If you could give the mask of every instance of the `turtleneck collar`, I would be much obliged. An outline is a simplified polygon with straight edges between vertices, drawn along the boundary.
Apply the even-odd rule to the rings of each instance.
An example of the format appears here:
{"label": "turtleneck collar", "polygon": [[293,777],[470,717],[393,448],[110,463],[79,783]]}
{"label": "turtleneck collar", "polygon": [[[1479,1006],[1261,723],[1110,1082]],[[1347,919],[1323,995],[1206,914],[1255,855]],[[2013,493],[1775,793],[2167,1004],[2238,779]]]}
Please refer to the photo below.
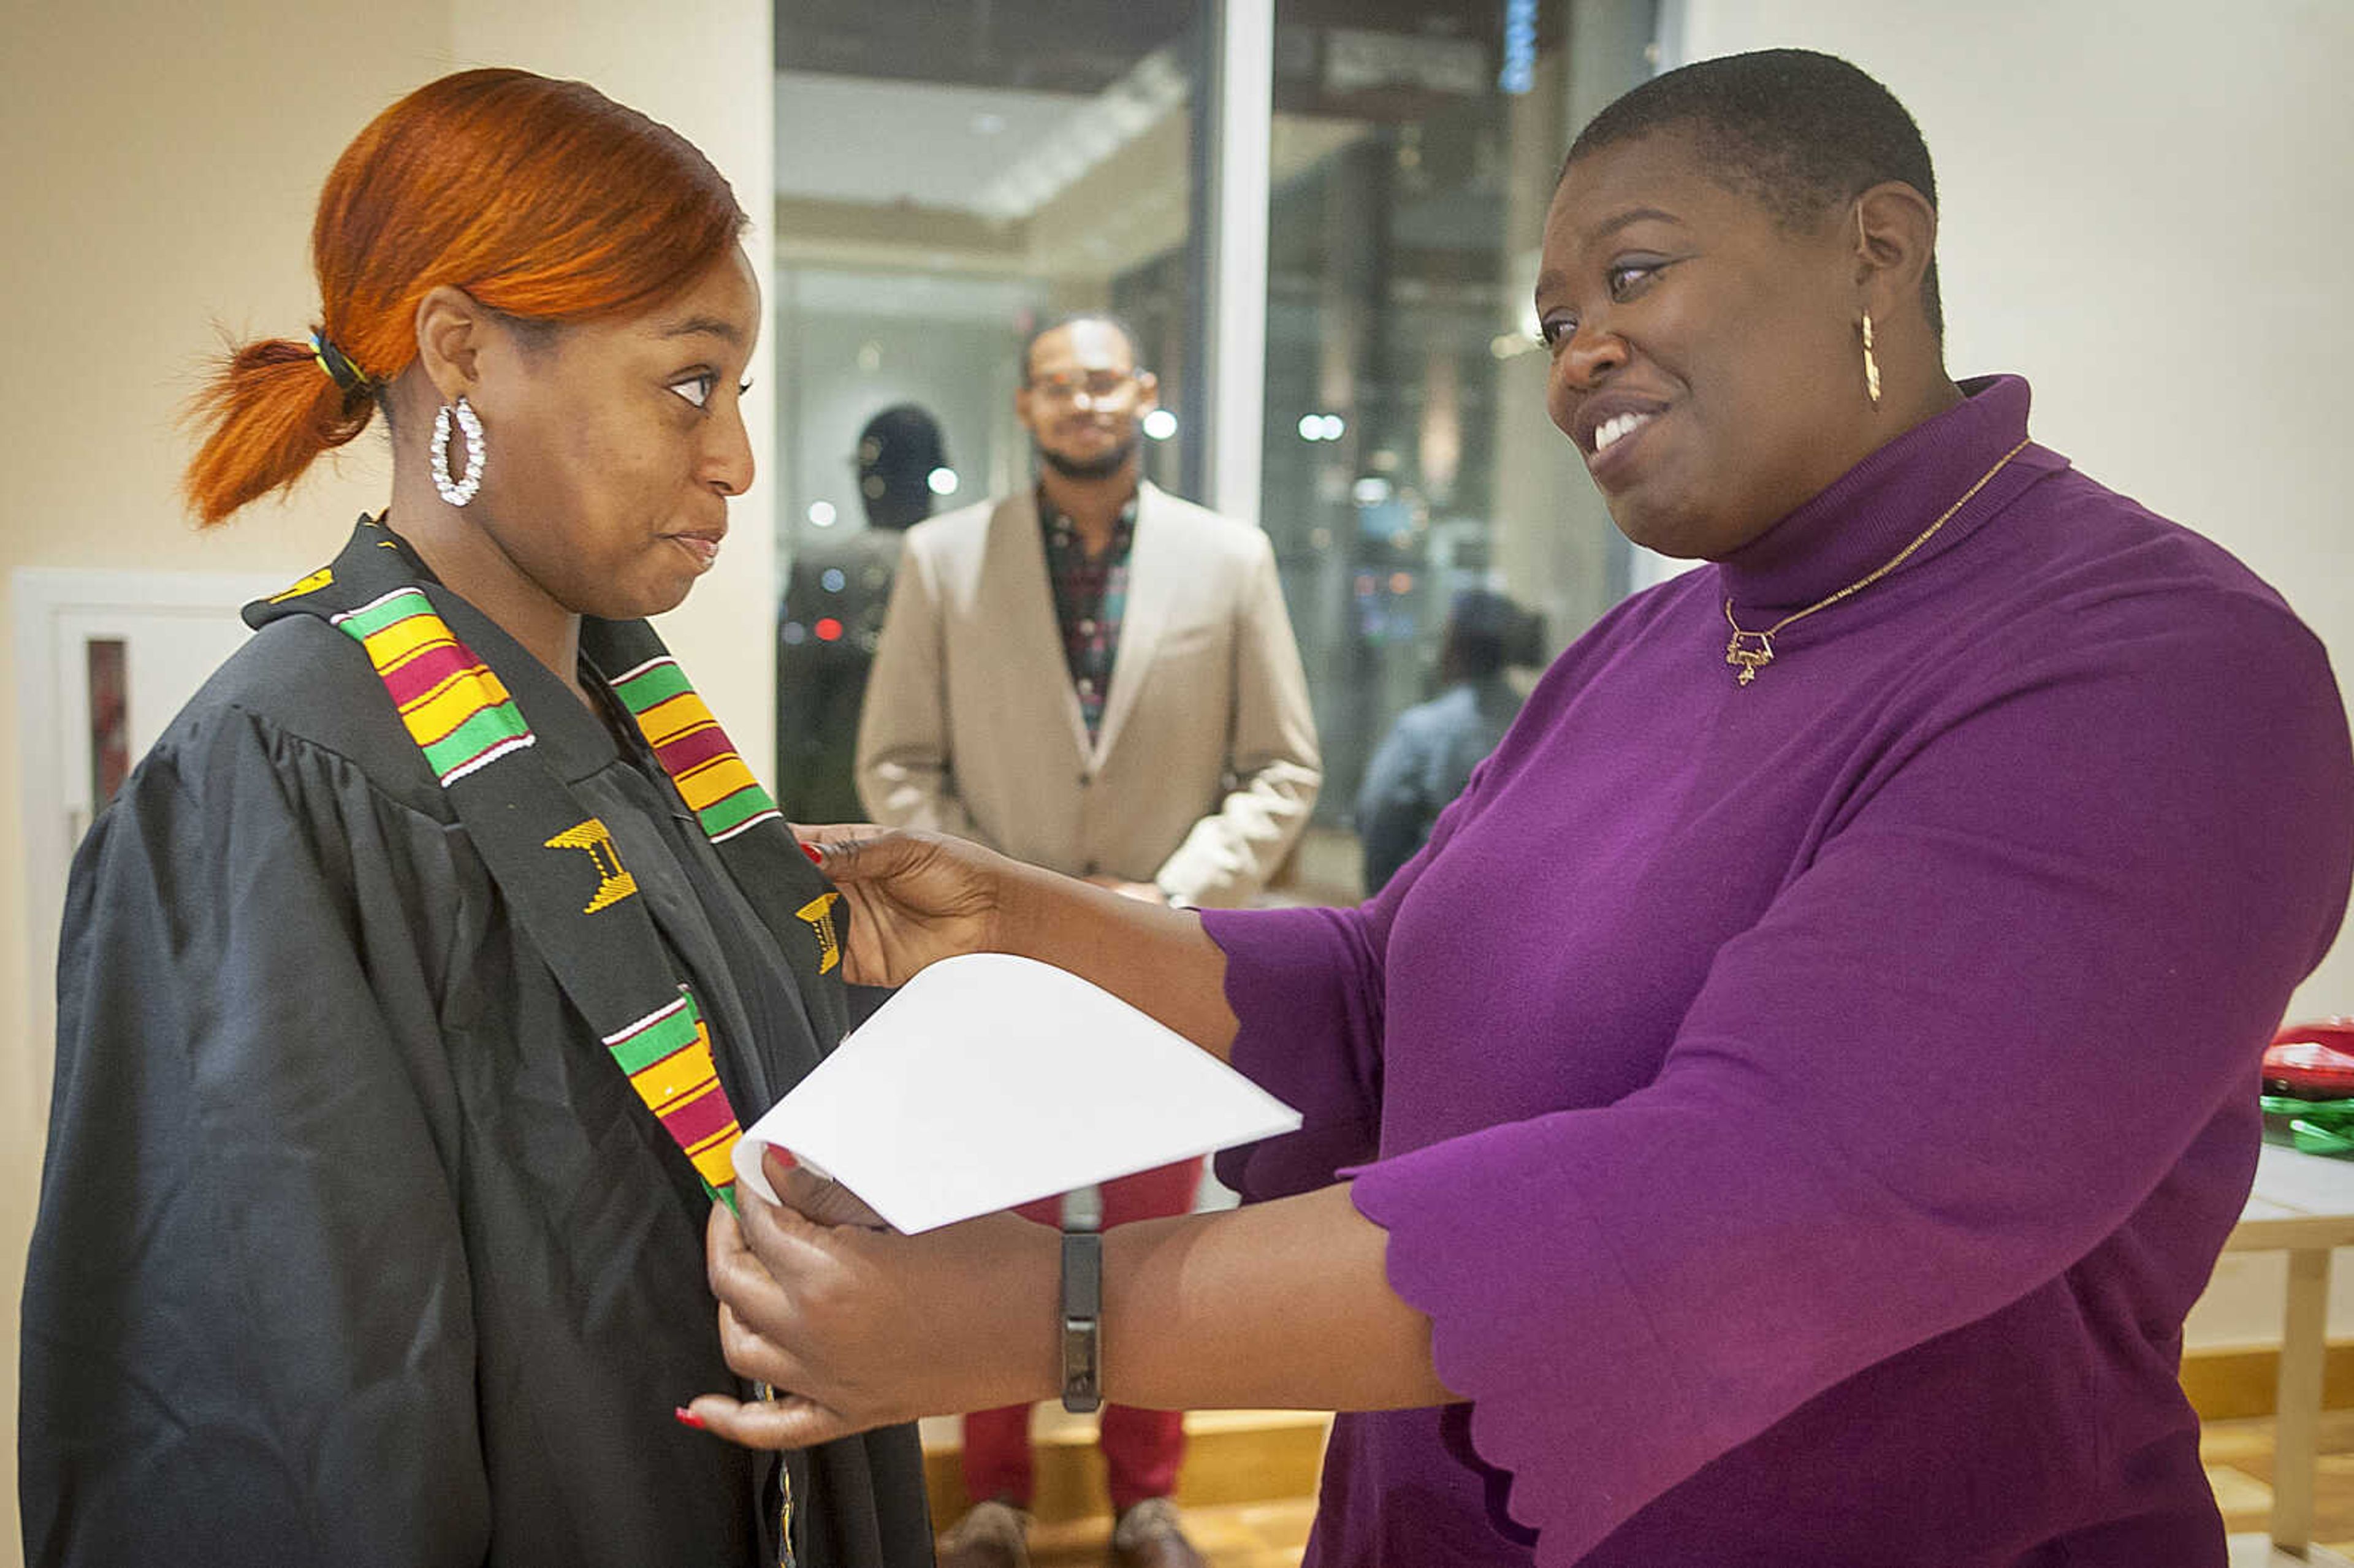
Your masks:
{"label": "turtleneck collar", "polygon": [[[1756,538],[1716,564],[1721,588],[1738,608],[1760,610],[1799,609],[1841,588],[1893,558],[2027,434],[2031,388],[2020,376],[1996,376],[1961,382],[1964,401],[1886,443]],[[2019,492],[2020,482],[2067,464],[2059,455],[2031,444],[1965,505],[1906,564],[1906,570],[1957,544]]]}

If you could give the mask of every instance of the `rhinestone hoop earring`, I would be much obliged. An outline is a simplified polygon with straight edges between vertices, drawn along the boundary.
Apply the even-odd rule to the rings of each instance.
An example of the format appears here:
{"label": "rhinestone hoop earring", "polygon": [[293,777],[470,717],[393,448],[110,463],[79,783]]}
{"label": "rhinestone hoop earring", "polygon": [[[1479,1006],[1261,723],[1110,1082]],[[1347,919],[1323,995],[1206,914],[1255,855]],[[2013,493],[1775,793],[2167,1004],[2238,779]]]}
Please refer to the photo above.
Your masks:
{"label": "rhinestone hoop earring", "polygon": [[1880,370],[1873,351],[1873,325],[1869,311],[1862,313],[1861,326],[1863,366],[1869,400],[1875,408],[1880,405],[1882,397]]}
{"label": "rhinestone hoop earring", "polygon": [[[482,423],[462,394],[453,406],[444,403],[437,413],[431,440],[431,466],[433,481],[441,498],[453,507],[463,507],[475,496],[480,487],[485,459],[485,447]],[[447,461],[452,417],[465,442],[466,466],[462,479],[451,477]]]}

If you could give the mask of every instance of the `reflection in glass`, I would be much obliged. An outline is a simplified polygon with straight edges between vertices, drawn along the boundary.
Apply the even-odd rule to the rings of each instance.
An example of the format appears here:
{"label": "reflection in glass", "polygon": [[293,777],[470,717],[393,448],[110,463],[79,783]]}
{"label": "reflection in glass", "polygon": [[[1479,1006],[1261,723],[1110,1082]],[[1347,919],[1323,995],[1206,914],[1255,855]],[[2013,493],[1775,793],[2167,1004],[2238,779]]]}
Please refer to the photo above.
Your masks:
{"label": "reflection in glass", "polygon": [[[1542,616],[1553,651],[1582,630],[1624,590],[1624,549],[1571,450],[1543,412],[1544,362],[1528,320],[1545,206],[1576,123],[1644,74],[1656,6],[1622,0],[1552,0],[1504,7],[1490,0],[1424,0],[1369,6],[1333,0],[1278,0],[1262,518],[1275,541],[1316,705],[1327,772],[1317,820],[1331,831],[1347,827],[1372,751],[1400,713],[1436,693],[1441,630],[1450,605],[1470,589],[1507,594]],[[1353,870],[1303,891],[1348,896]]]}
{"label": "reflection in glass", "polygon": [[[781,364],[779,556],[787,587],[778,622],[779,805],[802,821],[859,815],[847,760],[903,519],[875,526],[869,518],[877,476],[858,462],[861,429],[885,408],[913,405],[936,422],[945,455],[922,471],[917,488],[925,512],[981,503],[1031,482],[1030,442],[1012,413],[1022,342],[1034,327],[1076,309],[1114,309],[1137,331],[1140,366],[1157,372],[1172,409],[1182,397],[1192,320],[1186,284],[1191,226],[1193,84],[1205,7],[1193,0],[1148,5],[937,4],[935,0],[800,0],[777,8],[777,326]],[[1187,435],[1174,413],[1147,429],[1146,476],[1176,489]],[[800,603],[822,589],[828,570],[843,575],[834,605]]]}

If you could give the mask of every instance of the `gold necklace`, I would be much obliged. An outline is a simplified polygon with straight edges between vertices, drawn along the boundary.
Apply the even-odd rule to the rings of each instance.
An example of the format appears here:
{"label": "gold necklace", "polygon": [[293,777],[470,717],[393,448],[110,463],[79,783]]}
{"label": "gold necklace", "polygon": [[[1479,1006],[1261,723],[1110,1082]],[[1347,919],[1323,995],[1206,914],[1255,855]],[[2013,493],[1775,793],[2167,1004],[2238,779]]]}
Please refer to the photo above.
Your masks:
{"label": "gold necklace", "polygon": [[1731,596],[1724,600],[1724,615],[1734,633],[1726,648],[1725,662],[1741,667],[1738,683],[1745,687],[1754,682],[1757,672],[1776,658],[1772,639],[1790,625],[1860,592],[1897,568],[1921,547],[2029,443],[2024,439],[2007,452],[1962,495],[1898,554],[1864,577],[1817,602],[1789,615],[1764,630],[1744,630],[1734,618]]}

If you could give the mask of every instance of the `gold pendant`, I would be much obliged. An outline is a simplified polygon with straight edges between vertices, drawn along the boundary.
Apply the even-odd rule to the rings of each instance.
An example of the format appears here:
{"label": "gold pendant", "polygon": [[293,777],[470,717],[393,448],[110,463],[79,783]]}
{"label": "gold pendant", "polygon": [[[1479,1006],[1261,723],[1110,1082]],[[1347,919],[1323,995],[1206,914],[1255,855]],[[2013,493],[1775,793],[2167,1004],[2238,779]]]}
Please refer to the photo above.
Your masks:
{"label": "gold pendant", "polygon": [[1736,629],[1727,646],[1725,662],[1740,667],[1739,684],[1745,687],[1754,682],[1757,671],[1772,662],[1775,655],[1769,634],[1763,631],[1751,631]]}

